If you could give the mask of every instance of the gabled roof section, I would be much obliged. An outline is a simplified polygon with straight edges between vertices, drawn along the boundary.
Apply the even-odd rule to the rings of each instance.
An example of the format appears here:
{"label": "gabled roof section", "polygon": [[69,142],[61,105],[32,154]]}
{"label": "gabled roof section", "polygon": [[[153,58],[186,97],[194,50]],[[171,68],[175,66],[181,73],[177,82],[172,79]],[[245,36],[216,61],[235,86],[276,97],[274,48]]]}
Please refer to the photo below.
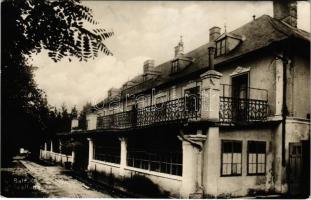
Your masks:
{"label": "gabled roof section", "polygon": [[262,48],[270,45],[271,43],[283,40],[292,36],[305,40],[310,42],[310,34],[305,31],[296,28],[288,25],[281,21],[273,18],[267,15],[264,15],[250,22],[229,33],[232,34],[242,36],[244,40],[241,45],[240,45],[233,51],[223,56],[218,57],[215,61],[215,64],[219,64],[223,62],[242,55]]}
{"label": "gabled roof section", "polygon": [[218,41],[226,37],[230,37],[236,39],[241,40],[244,38],[240,35],[234,34],[232,33],[228,33],[226,32],[222,34],[215,40]]}
{"label": "gabled roof section", "polygon": [[[224,62],[268,46],[274,42],[280,41],[293,36],[294,37],[310,42],[310,33],[291,26],[279,20],[273,18],[267,15],[264,15],[240,27],[233,31],[226,33],[229,36],[242,40],[241,44],[231,51],[224,55],[215,58],[215,65],[219,65]],[[152,88],[177,79],[183,77],[185,77],[195,72],[203,71],[208,69],[208,48],[212,43],[207,43],[183,55],[192,58],[193,62],[183,70],[175,74],[170,74],[171,70],[171,60],[161,64],[153,68],[161,74],[155,79],[149,80],[144,82],[140,74],[131,80],[137,84],[126,90],[134,94],[139,93]],[[105,98],[104,102],[108,102]]]}

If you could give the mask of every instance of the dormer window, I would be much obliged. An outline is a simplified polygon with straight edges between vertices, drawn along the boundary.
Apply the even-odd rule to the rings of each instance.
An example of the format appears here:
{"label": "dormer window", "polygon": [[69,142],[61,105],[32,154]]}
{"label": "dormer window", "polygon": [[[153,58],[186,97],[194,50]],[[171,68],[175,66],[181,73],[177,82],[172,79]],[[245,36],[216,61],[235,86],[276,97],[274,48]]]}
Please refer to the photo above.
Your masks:
{"label": "dormer window", "polygon": [[227,41],[226,38],[223,39],[216,42],[216,56],[218,56],[226,54],[226,45],[227,47],[226,42]]}
{"label": "dormer window", "polygon": [[221,36],[217,38],[216,43],[216,56],[219,56],[227,54],[239,46],[240,43],[244,40],[242,36],[231,33],[226,33],[225,31],[225,33],[221,35]]}
{"label": "dormer window", "polygon": [[177,59],[173,61],[172,60],[171,73],[177,73],[179,69],[178,62],[179,64],[178,59]]}

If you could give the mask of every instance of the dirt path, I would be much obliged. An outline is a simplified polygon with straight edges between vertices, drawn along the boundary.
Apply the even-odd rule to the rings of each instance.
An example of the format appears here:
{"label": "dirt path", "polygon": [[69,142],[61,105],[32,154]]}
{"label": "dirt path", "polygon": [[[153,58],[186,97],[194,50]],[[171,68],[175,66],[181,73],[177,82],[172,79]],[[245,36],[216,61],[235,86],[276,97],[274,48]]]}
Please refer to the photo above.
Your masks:
{"label": "dirt path", "polygon": [[73,178],[62,173],[63,168],[56,166],[43,166],[33,162],[24,160],[20,162],[28,169],[30,173],[36,180],[38,182],[39,188],[42,192],[49,194],[49,197],[57,197],[90,198],[113,198],[109,194],[105,194],[94,190],[86,186],[81,182]]}

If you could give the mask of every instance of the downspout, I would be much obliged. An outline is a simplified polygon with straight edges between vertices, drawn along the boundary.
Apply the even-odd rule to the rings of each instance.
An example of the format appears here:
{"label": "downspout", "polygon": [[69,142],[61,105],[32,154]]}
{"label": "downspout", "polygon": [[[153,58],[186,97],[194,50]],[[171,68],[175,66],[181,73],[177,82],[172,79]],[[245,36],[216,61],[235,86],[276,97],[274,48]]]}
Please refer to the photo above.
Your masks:
{"label": "downspout", "polygon": [[290,41],[289,42],[285,44],[287,51],[283,53],[283,56],[277,56],[277,58],[281,59],[283,64],[283,82],[282,101],[282,105],[281,114],[282,120],[281,118],[282,128],[281,136],[282,141],[281,145],[282,151],[281,159],[282,165],[284,168],[286,165],[286,147],[285,149],[286,141],[286,118],[288,114],[287,99],[287,71],[288,67],[291,63],[291,60],[288,55],[290,55],[291,44]]}
{"label": "downspout", "polygon": [[208,64],[209,70],[214,70],[214,59],[216,47],[215,42],[213,42],[212,41],[211,46],[208,47],[208,56],[209,54],[208,59],[209,57]]}
{"label": "downspout", "polygon": [[286,118],[288,111],[286,102],[287,88],[287,66],[290,62],[289,60],[283,57],[282,59],[283,63],[283,89],[282,106],[282,111],[281,109],[282,115],[282,165],[284,168],[286,164],[285,159],[285,151],[286,127]]}

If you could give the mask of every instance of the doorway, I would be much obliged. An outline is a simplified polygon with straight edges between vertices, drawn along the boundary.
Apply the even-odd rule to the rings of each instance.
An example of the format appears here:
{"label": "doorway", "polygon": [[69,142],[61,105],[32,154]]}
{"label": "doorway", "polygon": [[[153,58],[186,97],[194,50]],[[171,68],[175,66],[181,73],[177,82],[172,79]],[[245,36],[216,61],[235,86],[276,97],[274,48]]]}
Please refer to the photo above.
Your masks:
{"label": "doorway", "polygon": [[86,140],[79,140],[81,141],[77,141],[76,140],[74,149],[75,153],[75,157],[74,164],[73,168],[78,171],[80,171],[82,172],[86,170],[88,165],[88,155],[89,157],[88,150],[88,141]]}
{"label": "doorway", "polygon": [[290,195],[298,195],[300,196],[309,197],[310,191],[310,140],[304,140],[304,141],[297,143],[289,143],[289,175],[288,179],[289,185],[289,191]]}
{"label": "doorway", "polygon": [[247,73],[232,77],[232,113],[233,121],[238,122],[248,121],[248,103],[249,93],[248,88],[249,77],[248,73]]}

